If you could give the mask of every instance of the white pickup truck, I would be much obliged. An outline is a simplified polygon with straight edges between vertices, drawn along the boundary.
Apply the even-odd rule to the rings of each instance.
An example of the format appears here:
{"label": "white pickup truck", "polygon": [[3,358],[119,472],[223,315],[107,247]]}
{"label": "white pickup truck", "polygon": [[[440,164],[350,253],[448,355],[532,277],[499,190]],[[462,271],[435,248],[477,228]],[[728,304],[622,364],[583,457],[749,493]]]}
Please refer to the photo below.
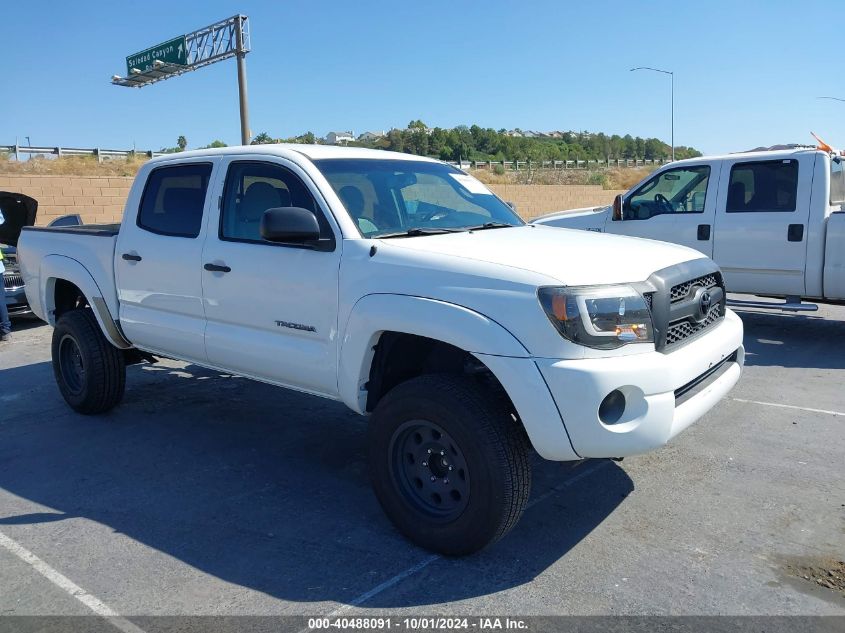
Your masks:
{"label": "white pickup truck", "polygon": [[801,304],[802,297],[816,301],[845,301],[845,159],[831,152],[809,148],[730,154],[679,161],[665,166],[617,199],[612,206],[553,214],[534,220],[538,224],[650,238],[689,246],[714,259],[724,273],[727,291],[786,298],[786,303],[742,302],[738,304],[789,309],[815,309],[815,305]]}
{"label": "white pickup truck", "polygon": [[481,183],[449,165],[416,156],[352,148],[268,145],[189,152],[153,159],[141,169],[130,192],[121,225],[24,229],[18,244],[31,309],[53,326],[53,367],[60,391],[71,407],[82,413],[100,413],[118,404],[125,388],[125,365],[162,355],[340,401],[369,417],[369,463],[374,490],[388,516],[404,534],[422,546],[454,556],[475,551],[506,534],[522,514],[530,489],[529,447],[550,461],[637,455],[663,445],[714,406],[739,379],[744,357],[742,322],[726,307],[721,274],[713,262],[694,250],[668,244],[527,225]]}

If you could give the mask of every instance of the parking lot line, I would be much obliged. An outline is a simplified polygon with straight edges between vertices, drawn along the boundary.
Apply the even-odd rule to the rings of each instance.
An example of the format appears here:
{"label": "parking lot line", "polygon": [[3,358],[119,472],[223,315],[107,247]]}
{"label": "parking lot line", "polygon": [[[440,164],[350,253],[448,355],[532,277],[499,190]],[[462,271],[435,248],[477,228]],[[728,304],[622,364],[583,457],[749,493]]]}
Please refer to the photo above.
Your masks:
{"label": "parking lot line", "polygon": [[27,564],[55,585],[79,601],[96,614],[106,619],[114,626],[125,633],[144,633],[144,631],[120,615],[100,600],[77,585],[72,581],[49,565],[30,551],[0,531],[0,545],[5,549]]}
{"label": "parking lot line", "polygon": [[[413,566],[403,571],[350,601],[349,603],[329,613],[325,617],[330,618],[338,616],[368,601],[375,596],[394,586],[409,577],[419,572],[432,563],[443,557],[439,555],[432,555]],[[596,472],[611,462],[608,461],[600,461],[547,491],[526,505],[527,510],[586,477]],[[313,629],[306,628],[299,632],[304,633]]]}
{"label": "parking lot line", "polygon": [[732,398],[733,401],[739,402],[781,408],[817,413],[827,414],[835,416],[845,416],[845,412],[841,412],[830,410],[818,409],[806,407],[761,401],[750,400],[738,398]]}
{"label": "parking lot line", "polygon": [[527,510],[566,488],[596,472],[611,463],[609,460],[602,460],[586,468],[576,475],[567,479],[563,482],[552,488],[529,503],[526,507]]}

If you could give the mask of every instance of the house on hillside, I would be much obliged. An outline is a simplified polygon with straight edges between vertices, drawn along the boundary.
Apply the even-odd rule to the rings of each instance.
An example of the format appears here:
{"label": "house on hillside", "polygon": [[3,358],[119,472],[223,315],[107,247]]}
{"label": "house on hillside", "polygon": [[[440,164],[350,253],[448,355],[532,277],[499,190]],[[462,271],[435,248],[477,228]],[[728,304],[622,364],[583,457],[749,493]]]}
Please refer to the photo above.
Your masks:
{"label": "house on hillside", "polygon": [[377,140],[386,136],[385,131],[366,131],[358,136],[358,141],[367,142],[371,142]]}
{"label": "house on hillside", "polygon": [[327,134],[325,138],[325,143],[331,145],[345,144],[355,140],[354,133],[351,131],[346,131],[338,132],[332,131]]}

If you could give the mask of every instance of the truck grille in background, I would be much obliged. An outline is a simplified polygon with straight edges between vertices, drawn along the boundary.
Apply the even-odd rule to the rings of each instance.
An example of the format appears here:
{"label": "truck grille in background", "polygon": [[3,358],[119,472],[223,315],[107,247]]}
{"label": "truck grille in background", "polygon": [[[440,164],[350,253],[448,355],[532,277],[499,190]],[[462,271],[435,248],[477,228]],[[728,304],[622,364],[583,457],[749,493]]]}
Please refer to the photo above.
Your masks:
{"label": "truck grille in background", "polygon": [[723,316],[721,304],[716,304],[710,308],[704,321],[700,323],[692,323],[685,319],[675,323],[670,324],[667,333],[666,345],[668,347],[680,342],[706,329],[712,325]]}
{"label": "truck grille in background", "polygon": [[685,299],[695,292],[695,288],[699,286],[707,289],[720,285],[719,280],[715,274],[712,274],[701,277],[673,286],[670,293],[670,302],[675,303]]}
{"label": "truck grille in background", "polygon": [[14,288],[23,286],[24,284],[22,276],[18,274],[5,274],[4,277],[4,288]]}

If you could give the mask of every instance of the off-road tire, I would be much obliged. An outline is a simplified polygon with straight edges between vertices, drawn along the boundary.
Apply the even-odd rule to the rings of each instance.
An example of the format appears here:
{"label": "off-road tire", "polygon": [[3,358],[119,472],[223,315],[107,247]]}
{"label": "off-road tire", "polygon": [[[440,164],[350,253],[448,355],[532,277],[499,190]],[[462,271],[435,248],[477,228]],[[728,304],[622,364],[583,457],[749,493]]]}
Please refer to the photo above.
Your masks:
{"label": "off-road tire", "polygon": [[[447,556],[468,555],[496,542],[511,530],[524,512],[530,494],[531,474],[528,445],[524,431],[496,397],[469,376],[432,374],[414,378],[395,387],[380,400],[371,419],[368,432],[369,468],[375,494],[388,517],[405,536],[422,547]],[[440,469],[431,474],[431,479],[424,477],[422,465],[430,469],[426,446],[437,446],[438,428],[446,438],[444,459],[463,463],[467,477],[466,500],[450,488],[451,483],[442,483],[444,493],[437,505],[450,493],[454,514],[432,515],[439,509],[434,502],[426,503],[426,499],[440,496],[433,487],[456,475],[455,471]],[[424,442],[417,442],[416,429],[420,429]],[[408,464],[398,465],[405,456]]]}
{"label": "off-road tire", "polygon": [[123,353],[106,340],[92,312],[88,309],[76,309],[65,313],[59,318],[52,335],[52,363],[55,378],[62,396],[72,409],[83,414],[98,414],[110,410],[122,400],[125,387],[125,365]]}

